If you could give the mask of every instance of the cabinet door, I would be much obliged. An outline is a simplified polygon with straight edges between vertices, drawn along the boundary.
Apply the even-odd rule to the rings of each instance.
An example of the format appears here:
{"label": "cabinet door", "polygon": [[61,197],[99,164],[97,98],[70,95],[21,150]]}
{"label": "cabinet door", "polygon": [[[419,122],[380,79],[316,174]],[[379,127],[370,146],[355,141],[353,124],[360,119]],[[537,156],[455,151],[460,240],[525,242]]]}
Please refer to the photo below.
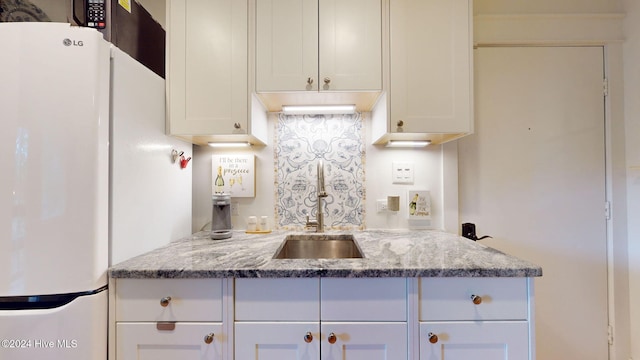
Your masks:
{"label": "cabinet door", "polygon": [[[469,0],[390,0],[390,84],[389,91],[391,132],[420,133],[463,133],[472,131],[471,97],[472,51],[470,31],[471,21]],[[404,124],[399,130],[396,125],[400,119]]]}
{"label": "cabinet door", "polygon": [[319,75],[320,89],[328,91],[373,91],[382,89],[382,9],[381,0],[319,0]]}
{"label": "cabinet door", "polygon": [[235,360],[318,360],[320,344],[319,326],[317,322],[302,322],[298,323],[288,322],[235,322]]}
{"label": "cabinet door", "polygon": [[[502,322],[496,321],[480,322],[432,322],[420,324],[420,360],[466,360],[470,359],[479,360],[529,360],[529,342],[528,323],[524,321],[518,321]],[[436,335],[437,339],[433,339],[433,343],[429,341],[430,334]]]}
{"label": "cabinet door", "polygon": [[324,322],[321,325],[322,336],[321,357],[324,360],[336,359],[355,360],[388,359],[407,359],[407,323],[403,322],[395,323],[376,322],[356,323]]}
{"label": "cabinet door", "polygon": [[168,77],[167,82],[169,105],[168,132],[173,135],[202,135],[243,133],[233,125],[238,122],[243,130],[247,128],[249,103],[248,88],[248,29],[248,8],[246,0],[170,0],[168,7],[169,28],[168,33]]}
{"label": "cabinet door", "polygon": [[318,90],[318,0],[257,0],[256,5],[256,92]]}
{"label": "cabinet door", "polygon": [[[175,330],[158,330],[155,323],[143,323],[121,322],[116,324],[117,350],[117,359],[122,360],[172,360],[176,359],[187,360],[217,360],[223,358],[223,339],[227,337],[222,333],[222,323],[175,323]],[[207,339],[208,334],[213,334],[213,338]]]}

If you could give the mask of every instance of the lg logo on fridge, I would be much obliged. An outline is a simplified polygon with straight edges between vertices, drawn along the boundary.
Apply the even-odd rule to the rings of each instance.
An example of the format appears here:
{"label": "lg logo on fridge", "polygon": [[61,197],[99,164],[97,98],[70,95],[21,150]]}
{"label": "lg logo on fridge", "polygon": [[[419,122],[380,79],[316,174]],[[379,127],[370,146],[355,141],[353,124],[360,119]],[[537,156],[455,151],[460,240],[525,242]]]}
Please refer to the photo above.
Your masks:
{"label": "lg logo on fridge", "polygon": [[83,45],[83,41],[80,40],[80,41],[73,40],[66,38],[63,40],[63,44],[66,46],[77,46],[82,47]]}

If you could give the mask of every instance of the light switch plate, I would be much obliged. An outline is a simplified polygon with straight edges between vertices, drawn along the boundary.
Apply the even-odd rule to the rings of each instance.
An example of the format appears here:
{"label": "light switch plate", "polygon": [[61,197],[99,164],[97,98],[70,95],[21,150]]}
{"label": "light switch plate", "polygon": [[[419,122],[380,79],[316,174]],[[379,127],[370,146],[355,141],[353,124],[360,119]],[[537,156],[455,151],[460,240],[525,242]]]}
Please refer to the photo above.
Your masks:
{"label": "light switch plate", "polygon": [[376,200],[377,210],[378,213],[385,212],[388,210],[388,206],[387,199],[383,199],[379,200]]}
{"label": "light switch plate", "polygon": [[392,162],[392,183],[397,184],[414,184],[414,162]]}

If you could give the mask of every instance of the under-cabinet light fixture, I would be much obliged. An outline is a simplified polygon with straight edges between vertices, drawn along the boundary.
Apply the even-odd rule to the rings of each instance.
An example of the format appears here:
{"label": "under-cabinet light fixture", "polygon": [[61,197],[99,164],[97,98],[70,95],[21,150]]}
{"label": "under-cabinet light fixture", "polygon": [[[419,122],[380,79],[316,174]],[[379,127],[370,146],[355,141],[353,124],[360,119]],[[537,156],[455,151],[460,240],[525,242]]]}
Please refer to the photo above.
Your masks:
{"label": "under-cabinet light fixture", "polygon": [[251,142],[210,142],[207,144],[211,147],[236,147],[234,148],[243,147],[247,147],[251,146]]}
{"label": "under-cabinet light fixture", "polygon": [[282,105],[282,112],[285,114],[299,114],[303,115],[308,114],[350,114],[355,113],[356,109],[356,105]]}
{"label": "under-cabinet light fixture", "polygon": [[430,140],[389,140],[387,144],[386,143],[386,147],[424,147],[428,146],[431,142]]}

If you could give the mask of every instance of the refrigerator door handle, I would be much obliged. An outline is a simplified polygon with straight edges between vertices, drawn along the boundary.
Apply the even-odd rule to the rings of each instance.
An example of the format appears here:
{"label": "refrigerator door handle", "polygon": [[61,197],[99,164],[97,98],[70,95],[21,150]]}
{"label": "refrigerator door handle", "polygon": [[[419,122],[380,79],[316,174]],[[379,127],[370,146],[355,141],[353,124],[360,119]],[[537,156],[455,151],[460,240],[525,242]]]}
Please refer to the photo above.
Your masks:
{"label": "refrigerator door handle", "polygon": [[101,292],[107,290],[107,284],[97,289],[89,291],[64,294],[25,296],[18,296],[0,297],[0,310],[23,310],[46,309],[58,308],[67,304],[82,296],[87,296],[96,294]]}

